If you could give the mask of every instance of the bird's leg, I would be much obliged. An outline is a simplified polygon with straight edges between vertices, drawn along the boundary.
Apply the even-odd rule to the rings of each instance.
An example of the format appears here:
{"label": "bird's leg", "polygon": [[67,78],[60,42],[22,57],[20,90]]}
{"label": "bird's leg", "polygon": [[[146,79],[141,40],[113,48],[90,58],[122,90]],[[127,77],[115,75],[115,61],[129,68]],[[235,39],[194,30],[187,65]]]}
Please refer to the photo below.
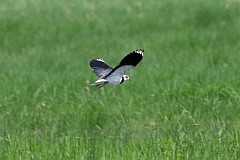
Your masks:
{"label": "bird's leg", "polygon": [[104,79],[100,79],[98,80],[93,84],[91,84],[97,87],[95,88],[100,88],[106,84],[107,82],[108,84],[108,81]]}

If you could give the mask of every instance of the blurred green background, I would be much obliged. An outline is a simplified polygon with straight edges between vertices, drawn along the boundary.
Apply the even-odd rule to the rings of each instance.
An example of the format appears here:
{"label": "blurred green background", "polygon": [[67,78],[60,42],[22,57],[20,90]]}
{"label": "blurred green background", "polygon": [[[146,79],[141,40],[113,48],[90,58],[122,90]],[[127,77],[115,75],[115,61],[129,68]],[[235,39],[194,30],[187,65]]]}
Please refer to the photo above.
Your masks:
{"label": "blurred green background", "polygon": [[[1,0],[0,5],[0,149],[0,159],[131,159],[239,159],[240,155],[239,137],[240,133],[240,93],[239,69],[240,65],[240,0],[199,0],[195,1],[183,0],[116,1],[104,0],[100,1],[94,0],[89,1],[39,0]],[[89,66],[89,61],[94,58],[102,58],[110,65],[114,67],[124,56],[132,51],[140,48],[145,49],[144,60],[129,74],[132,80],[118,86],[106,86],[99,90],[89,85],[97,79]]]}

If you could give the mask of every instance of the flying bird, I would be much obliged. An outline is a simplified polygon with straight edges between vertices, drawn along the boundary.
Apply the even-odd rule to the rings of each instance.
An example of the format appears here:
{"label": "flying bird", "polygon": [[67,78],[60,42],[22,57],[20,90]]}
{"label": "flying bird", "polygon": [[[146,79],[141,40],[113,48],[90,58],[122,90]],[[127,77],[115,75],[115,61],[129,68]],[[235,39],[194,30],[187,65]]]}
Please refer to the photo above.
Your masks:
{"label": "flying bird", "polygon": [[126,75],[127,72],[135,67],[142,59],[144,54],[144,50],[142,49],[140,49],[132,52],[125,56],[118,65],[114,68],[111,67],[107,64],[103,60],[99,58],[91,60],[90,62],[90,66],[99,79],[93,84],[91,84],[97,87],[95,88],[100,88],[106,84],[118,85],[130,79],[128,75]]}

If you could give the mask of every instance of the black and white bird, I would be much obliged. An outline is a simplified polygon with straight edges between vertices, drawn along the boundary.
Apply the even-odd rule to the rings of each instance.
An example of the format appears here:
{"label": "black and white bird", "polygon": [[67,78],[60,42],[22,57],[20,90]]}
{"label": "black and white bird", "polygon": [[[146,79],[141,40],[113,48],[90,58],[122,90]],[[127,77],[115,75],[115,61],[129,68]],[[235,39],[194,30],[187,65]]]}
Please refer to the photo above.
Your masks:
{"label": "black and white bird", "polygon": [[114,68],[111,67],[104,62],[104,60],[97,58],[99,59],[94,59],[90,61],[90,66],[99,79],[93,84],[92,85],[96,86],[98,89],[106,84],[118,85],[123,83],[123,82],[128,80],[130,79],[128,75],[126,75],[127,72],[135,67],[142,59],[144,54],[144,50],[142,49],[140,49],[132,52],[124,57],[119,64]]}

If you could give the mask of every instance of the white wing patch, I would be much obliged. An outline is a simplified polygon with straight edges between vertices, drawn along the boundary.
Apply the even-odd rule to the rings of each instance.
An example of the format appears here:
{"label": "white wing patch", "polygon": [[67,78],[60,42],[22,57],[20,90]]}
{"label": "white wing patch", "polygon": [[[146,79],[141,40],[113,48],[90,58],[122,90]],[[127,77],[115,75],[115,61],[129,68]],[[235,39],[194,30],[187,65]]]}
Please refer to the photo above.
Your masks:
{"label": "white wing patch", "polygon": [[95,60],[103,62],[104,63],[106,62],[102,59],[98,58]]}

